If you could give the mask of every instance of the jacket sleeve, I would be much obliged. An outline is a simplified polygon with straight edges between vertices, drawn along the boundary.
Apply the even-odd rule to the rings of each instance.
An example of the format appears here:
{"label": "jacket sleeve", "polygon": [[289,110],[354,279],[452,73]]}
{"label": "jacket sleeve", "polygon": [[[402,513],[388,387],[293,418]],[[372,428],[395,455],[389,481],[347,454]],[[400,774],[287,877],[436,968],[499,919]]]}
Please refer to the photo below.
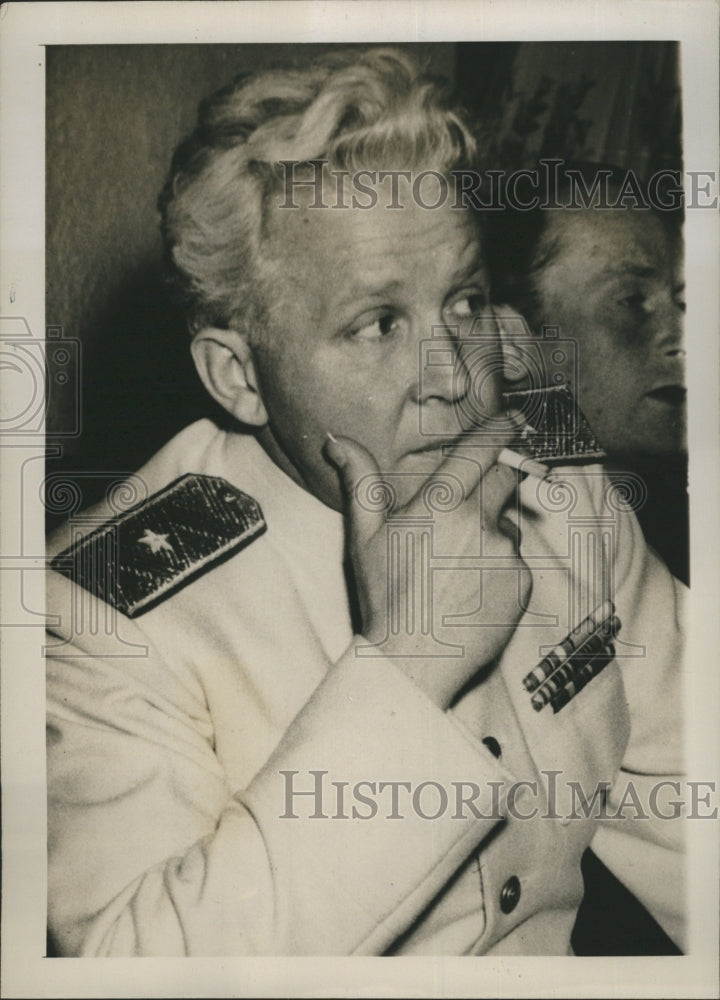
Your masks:
{"label": "jacket sleeve", "polygon": [[[231,788],[215,753],[213,726],[198,679],[165,662],[133,621],[122,619],[123,641],[148,648],[145,656],[121,656],[99,629],[75,639],[57,629],[48,652],[49,925],[64,955],[165,955],[380,954],[410,924],[498,822],[497,808],[479,798],[475,805],[484,818],[454,816],[451,808],[432,823],[406,810],[403,823],[390,820],[385,806],[368,820],[369,806],[353,809],[352,789],[360,782],[384,778],[419,783],[429,777],[446,786],[459,777],[475,777],[489,755],[448,714],[437,707],[388,660],[355,657],[353,646],[329,670],[247,788]],[[347,782],[345,806],[338,809],[334,782]],[[310,772],[320,772],[322,796],[294,794],[317,790]],[[389,798],[364,787],[365,794],[386,804]],[[52,588],[73,586],[53,573]],[[318,808],[328,819],[311,818]]]}

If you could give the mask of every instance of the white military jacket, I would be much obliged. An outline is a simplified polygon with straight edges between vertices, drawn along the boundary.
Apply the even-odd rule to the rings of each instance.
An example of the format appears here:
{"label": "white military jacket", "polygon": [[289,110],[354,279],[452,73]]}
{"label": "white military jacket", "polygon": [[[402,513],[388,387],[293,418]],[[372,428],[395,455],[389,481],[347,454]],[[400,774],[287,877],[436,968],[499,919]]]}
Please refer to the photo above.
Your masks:
{"label": "white military jacket", "polygon": [[[268,528],[230,558],[217,559],[192,580],[132,620],[58,572],[49,573],[48,612],[58,617],[48,648],[49,925],[63,955],[186,955],[566,954],[583,887],[579,861],[589,844],[678,942],[682,912],[680,822],[661,818],[647,806],[659,779],[680,772],[680,585],[646,546],[634,515],[608,503],[608,484],[598,467],[568,473],[564,486],[528,478],[523,485],[522,552],[533,573],[533,596],[500,662],[485,669],[451,709],[443,712],[386,657],[356,655],[343,570],[344,520],[284,476],[251,437],[224,432],[205,420],[181,432],[130,481],[151,495],[187,472],[221,478],[257,500]],[[604,539],[620,630],[615,659],[559,712],[533,710],[521,679],[577,621]],[[50,541],[51,557],[113,515],[112,503],[77,517]],[[163,554],[184,543],[182,522],[138,538],[142,551]],[[610,819],[585,818],[578,790],[589,802],[600,781]],[[612,804],[635,802],[621,813]]]}

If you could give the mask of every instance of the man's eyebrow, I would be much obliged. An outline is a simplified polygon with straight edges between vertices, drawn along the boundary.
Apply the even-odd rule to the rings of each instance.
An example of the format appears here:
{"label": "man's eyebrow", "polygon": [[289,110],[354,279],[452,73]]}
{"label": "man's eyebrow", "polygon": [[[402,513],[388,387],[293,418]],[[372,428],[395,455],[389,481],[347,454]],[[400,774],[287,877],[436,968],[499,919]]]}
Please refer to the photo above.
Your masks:
{"label": "man's eyebrow", "polygon": [[[360,298],[382,300],[403,286],[404,280],[391,278],[376,286],[371,280],[365,281],[359,279],[345,290],[342,296],[335,304],[335,308],[339,309],[350,303],[354,303]],[[458,255],[459,263],[452,276],[451,281],[456,284],[465,280],[480,271],[486,273],[487,269],[483,252],[480,244],[475,238],[471,238],[465,245]]]}
{"label": "man's eyebrow", "polygon": [[335,308],[342,308],[349,303],[353,303],[360,299],[373,299],[382,300],[402,286],[402,281],[398,279],[389,279],[380,286],[376,285],[371,281],[364,281],[360,280],[348,286],[342,295],[335,304]]}
{"label": "man's eyebrow", "polygon": [[614,264],[603,270],[600,275],[602,277],[630,276],[642,278],[651,278],[659,275],[659,269],[651,265],[647,265],[630,262],[622,262],[618,264]]}

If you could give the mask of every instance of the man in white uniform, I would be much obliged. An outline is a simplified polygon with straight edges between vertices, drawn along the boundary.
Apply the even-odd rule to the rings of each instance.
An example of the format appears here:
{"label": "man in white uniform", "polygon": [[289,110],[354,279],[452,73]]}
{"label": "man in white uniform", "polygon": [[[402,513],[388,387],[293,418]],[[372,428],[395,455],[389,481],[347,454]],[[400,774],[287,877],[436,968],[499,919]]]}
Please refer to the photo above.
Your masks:
{"label": "man in white uniform", "polygon": [[[680,587],[645,545],[632,513],[610,497],[599,467],[525,479],[498,459],[514,428],[501,406],[500,345],[492,329],[481,237],[471,213],[412,187],[420,172],[437,185],[474,158],[473,140],[461,117],[403,53],[376,51],[247,79],[205,104],[195,135],[178,152],[162,202],[166,245],[189,307],[194,361],[206,388],[234,420],[229,430],[202,420],[171,441],[130,482],[142,503],[123,513],[119,494],[65,526],[50,542],[49,609],[57,618],[48,653],[49,925],[61,952],[68,955],[565,954],[583,889],[579,860],[590,843],[677,942],[683,933],[678,820],[657,782],[681,769],[678,690]],[[533,688],[526,677],[585,617],[611,600],[623,628],[609,612],[592,624],[596,655],[561,654],[559,669]]]}

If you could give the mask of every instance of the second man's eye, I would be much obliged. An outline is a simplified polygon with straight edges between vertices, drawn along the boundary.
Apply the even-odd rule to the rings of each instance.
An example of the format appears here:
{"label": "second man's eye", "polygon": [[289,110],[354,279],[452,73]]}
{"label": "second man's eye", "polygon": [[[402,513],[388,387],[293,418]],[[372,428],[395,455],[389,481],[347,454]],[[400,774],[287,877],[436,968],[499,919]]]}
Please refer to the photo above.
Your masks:
{"label": "second man's eye", "polygon": [[618,304],[630,309],[641,309],[644,307],[646,299],[645,295],[639,292],[636,292],[618,300]]}

